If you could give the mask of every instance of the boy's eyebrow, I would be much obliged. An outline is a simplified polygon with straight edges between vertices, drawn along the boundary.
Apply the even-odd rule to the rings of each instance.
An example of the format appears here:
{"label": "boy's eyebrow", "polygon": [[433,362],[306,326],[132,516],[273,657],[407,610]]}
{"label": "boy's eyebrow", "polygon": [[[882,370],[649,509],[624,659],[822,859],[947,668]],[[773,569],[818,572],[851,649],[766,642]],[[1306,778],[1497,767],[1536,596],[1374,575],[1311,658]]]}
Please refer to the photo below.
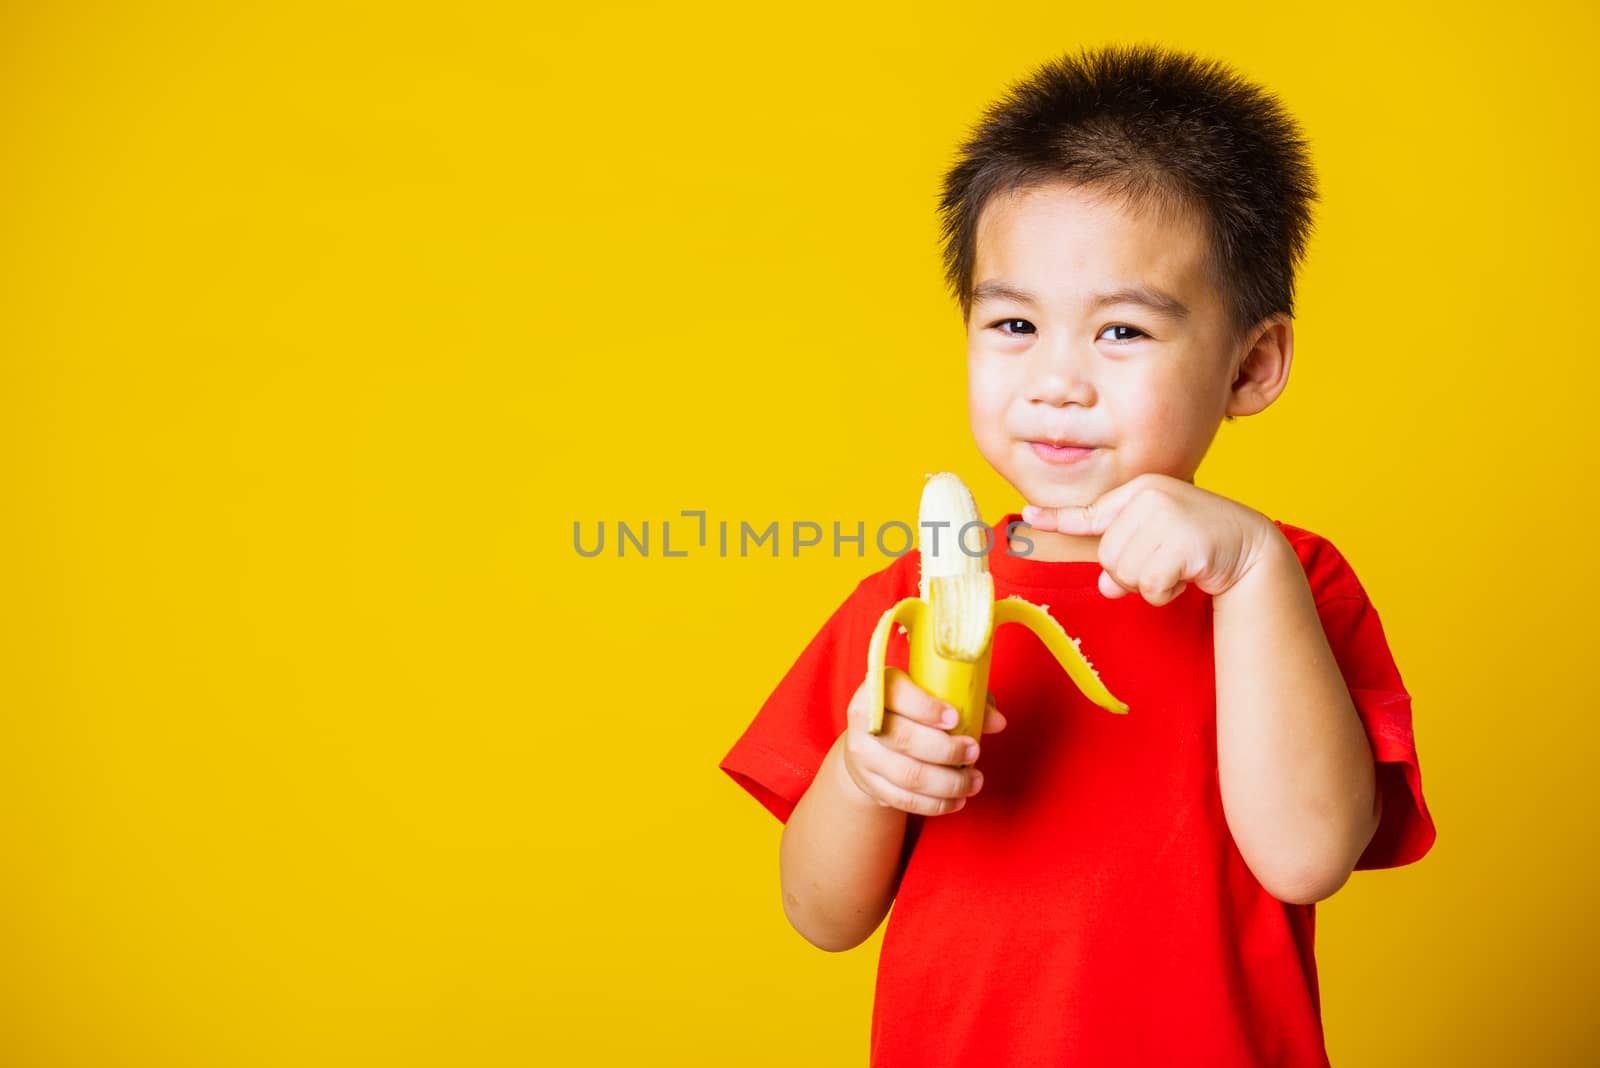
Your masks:
{"label": "boy's eyebrow", "polygon": [[[1097,308],[1113,304],[1128,303],[1144,306],[1157,313],[1178,321],[1186,320],[1190,309],[1178,298],[1160,289],[1140,284],[1125,285],[1111,292],[1090,294],[1090,308]],[[1042,303],[1034,295],[1008,282],[1001,280],[987,280],[976,285],[973,291],[973,306],[990,299],[1005,299],[1036,307]]]}

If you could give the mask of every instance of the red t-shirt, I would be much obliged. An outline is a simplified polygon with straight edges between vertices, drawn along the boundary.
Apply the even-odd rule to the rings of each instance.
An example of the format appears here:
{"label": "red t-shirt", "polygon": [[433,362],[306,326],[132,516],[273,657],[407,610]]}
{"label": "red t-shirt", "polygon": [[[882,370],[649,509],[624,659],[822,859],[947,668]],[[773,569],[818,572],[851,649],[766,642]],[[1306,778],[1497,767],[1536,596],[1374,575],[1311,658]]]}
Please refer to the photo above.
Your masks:
{"label": "red t-shirt", "polygon": [[[1097,589],[1098,562],[1040,562],[1004,551],[1014,512],[995,525],[991,564],[998,598],[1015,593],[1049,607],[1130,713],[1116,716],[1087,701],[1033,634],[1018,625],[997,629],[989,687],[1009,726],[982,739],[985,787],[958,812],[937,817],[907,816],[908,861],[881,945],[872,1022],[870,1063],[875,1067],[1123,1065],[1326,1065],[1313,939],[1315,907],[1281,903],[1262,888],[1235,848],[1221,805],[1217,757],[1211,597],[1192,584],[1166,606],[1152,606],[1136,593],[1107,599]],[[784,822],[846,724],[846,705],[865,674],[869,636],[883,610],[917,592],[920,558],[914,550],[862,581],[815,635],[719,766]],[[1278,521],[1299,556],[1329,641],[1375,753],[1383,803],[1381,824],[1356,868],[1388,868],[1416,861],[1430,849],[1436,833],[1423,797],[1408,697],[1374,609],[1348,563],[1329,540]],[[906,668],[907,639],[895,633],[887,663]]]}

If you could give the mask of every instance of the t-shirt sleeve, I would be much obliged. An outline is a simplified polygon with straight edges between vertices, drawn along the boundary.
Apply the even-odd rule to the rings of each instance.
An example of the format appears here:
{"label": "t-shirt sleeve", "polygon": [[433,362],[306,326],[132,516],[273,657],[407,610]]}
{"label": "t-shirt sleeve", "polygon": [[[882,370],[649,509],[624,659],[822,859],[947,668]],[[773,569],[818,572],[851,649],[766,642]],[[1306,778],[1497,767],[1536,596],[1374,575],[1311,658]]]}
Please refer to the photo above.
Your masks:
{"label": "t-shirt sleeve", "polygon": [[[835,741],[846,728],[848,702],[865,677],[869,640],[882,612],[893,605],[895,596],[886,570],[864,578],[818,630],[718,766],[785,824]],[[904,668],[906,640],[892,634],[885,663]]]}
{"label": "t-shirt sleeve", "polygon": [[1412,702],[1388,644],[1377,611],[1346,559],[1329,541],[1313,535],[1296,544],[1330,646],[1374,752],[1378,788],[1383,796],[1380,824],[1355,866],[1355,870],[1397,867],[1419,860],[1431,847],[1437,834],[1423,794],[1413,723]]}

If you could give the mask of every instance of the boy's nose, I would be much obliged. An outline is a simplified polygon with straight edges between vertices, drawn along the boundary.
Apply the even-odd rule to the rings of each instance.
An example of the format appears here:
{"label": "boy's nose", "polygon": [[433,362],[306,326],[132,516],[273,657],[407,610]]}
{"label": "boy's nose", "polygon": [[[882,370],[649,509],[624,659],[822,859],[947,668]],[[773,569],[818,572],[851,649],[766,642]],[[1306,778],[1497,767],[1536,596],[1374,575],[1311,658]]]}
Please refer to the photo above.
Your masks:
{"label": "boy's nose", "polygon": [[1081,352],[1065,347],[1046,351],[1044,346],[1037,346],[1034,353],[1035,363],[1030,369],[1030,401],[1057,406],[1073,403],[1087,405],[1093,402],[1095,395],[1089,367],[1094,354]]}

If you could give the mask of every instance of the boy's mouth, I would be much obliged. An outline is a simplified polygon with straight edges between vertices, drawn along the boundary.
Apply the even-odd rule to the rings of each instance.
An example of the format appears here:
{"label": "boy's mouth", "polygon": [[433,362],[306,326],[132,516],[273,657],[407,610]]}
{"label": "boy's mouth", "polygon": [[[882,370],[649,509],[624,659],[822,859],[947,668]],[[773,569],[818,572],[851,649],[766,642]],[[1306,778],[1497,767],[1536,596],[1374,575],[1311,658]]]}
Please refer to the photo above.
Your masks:
{"label": "boy's mouth", "polygon": [[1053,442],[1045,440],[1030,440],[1029,445],[1038,456],[1047,462],[1058,464],[1066,464],[1080,461],[1088,457],[1096,451],[1096,447],[1080,443],[1068,442]]}

